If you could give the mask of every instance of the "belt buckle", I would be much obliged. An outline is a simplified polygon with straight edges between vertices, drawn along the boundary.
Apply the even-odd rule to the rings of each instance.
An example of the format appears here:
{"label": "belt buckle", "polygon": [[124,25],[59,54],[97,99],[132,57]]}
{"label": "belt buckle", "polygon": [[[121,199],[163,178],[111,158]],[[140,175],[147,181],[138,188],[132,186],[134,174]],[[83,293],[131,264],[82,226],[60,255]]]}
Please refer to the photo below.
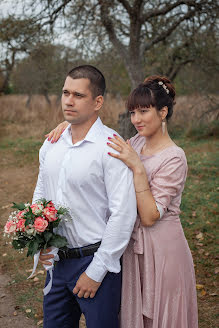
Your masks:
{"label": "belt buckle", "polygon": [[67,250],[65,249],[60,248],[59,251],[60,254],[59,255],[61,260],[68,259],[68,257]]}

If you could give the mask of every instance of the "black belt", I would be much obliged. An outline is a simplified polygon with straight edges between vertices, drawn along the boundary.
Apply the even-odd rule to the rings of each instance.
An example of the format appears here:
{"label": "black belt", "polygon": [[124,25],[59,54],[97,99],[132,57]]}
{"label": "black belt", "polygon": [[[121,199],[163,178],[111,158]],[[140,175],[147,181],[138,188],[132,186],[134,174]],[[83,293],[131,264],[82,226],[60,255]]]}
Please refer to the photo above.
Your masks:
{"label": "black belt", "polygon": [[75,258],[79,258],[92,255],[96,252],[99,247],[101,243],[102,242],[98,242],[98,243],[93,244],[82,247],[76,248],[72,248],[72,249],[65,247],[59,249],[58,253],[60,260],[67,259]]}

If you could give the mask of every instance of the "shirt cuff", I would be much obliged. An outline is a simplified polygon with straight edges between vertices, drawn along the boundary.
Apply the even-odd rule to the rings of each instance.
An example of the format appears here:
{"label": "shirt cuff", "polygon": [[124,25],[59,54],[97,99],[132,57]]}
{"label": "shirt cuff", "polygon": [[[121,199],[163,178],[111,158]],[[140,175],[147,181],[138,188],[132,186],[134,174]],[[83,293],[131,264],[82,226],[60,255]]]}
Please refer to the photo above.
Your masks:
{"label": "shirt cuff", "polygon": [[163,207],[159,204],[156,202],[157,210],[159,211],[160,215],[160,219],[161,219],[164,213]]}
{"label": "shirt cuff", "polygon": [[109,271],[105,268],[104,264],[99,261],[96,263],[97,258],[93,258],[92,262],[89,265],[85,271],[88,277],[97,282],[102,282],[102,281],[107,273]]}

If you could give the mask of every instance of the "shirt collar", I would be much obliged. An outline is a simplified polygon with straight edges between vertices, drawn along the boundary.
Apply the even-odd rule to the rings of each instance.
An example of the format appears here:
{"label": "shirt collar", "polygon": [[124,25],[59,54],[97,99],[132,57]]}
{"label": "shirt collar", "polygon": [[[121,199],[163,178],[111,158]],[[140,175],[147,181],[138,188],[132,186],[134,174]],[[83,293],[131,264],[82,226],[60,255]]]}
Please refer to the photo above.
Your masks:
{"label": "shirt collar", "polygon": [[84,139],[80,141],[73,145],[72,143],[71,134],[71,127],[70,123],[69,125],[65,130],[62,135],[63,137],[67,142],[68,144],[70,141],[71,146],[78,146],[83,142],[87,141],[88,142],[95,142],[100,134],[104,126],[99,116],[96,121],[93,124],[87,133]]}
{"label": "shirt collar", "polygon": [[98,139],[97,138],[101,132],[103,128],[103,124],[99,116],[97,119],[91,127],[88,132],[84,139],[84,141],[87,141],[94,142]]}

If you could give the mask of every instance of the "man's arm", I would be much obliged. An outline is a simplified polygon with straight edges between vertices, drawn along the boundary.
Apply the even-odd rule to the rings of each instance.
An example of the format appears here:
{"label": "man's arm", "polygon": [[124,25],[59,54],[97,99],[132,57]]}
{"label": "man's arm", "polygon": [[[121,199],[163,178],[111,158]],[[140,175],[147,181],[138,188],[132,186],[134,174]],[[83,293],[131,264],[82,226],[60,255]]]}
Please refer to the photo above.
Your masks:
{"label": "man's arm", "polygon": [[106,154],[104,168],[104,179],[108,198],[110,215],[103,235],[101,244],[92,261],[84,273],[80,277],[73,291],[74,293],[78,293],[78,297],[94,297],[95,294],[101,283],[108,271],[117,273],[121,271],[120,262],[120,258],[125,250],[129,241],[137,215],[135,189],[134,191],[133,176],[132,171],[128,169],[126,165],[120,161],[111,157]]}
{"label": "man's arm", "polygon": [[43,180],[43,167],[45,158],[46,150],[46,144],[49,142],[46,140],[40,149],[39,154],[39,170],[37,182],[34,192],[32,202],[33,203],[38,200],[44,198],[45,198],[45,194]]}

